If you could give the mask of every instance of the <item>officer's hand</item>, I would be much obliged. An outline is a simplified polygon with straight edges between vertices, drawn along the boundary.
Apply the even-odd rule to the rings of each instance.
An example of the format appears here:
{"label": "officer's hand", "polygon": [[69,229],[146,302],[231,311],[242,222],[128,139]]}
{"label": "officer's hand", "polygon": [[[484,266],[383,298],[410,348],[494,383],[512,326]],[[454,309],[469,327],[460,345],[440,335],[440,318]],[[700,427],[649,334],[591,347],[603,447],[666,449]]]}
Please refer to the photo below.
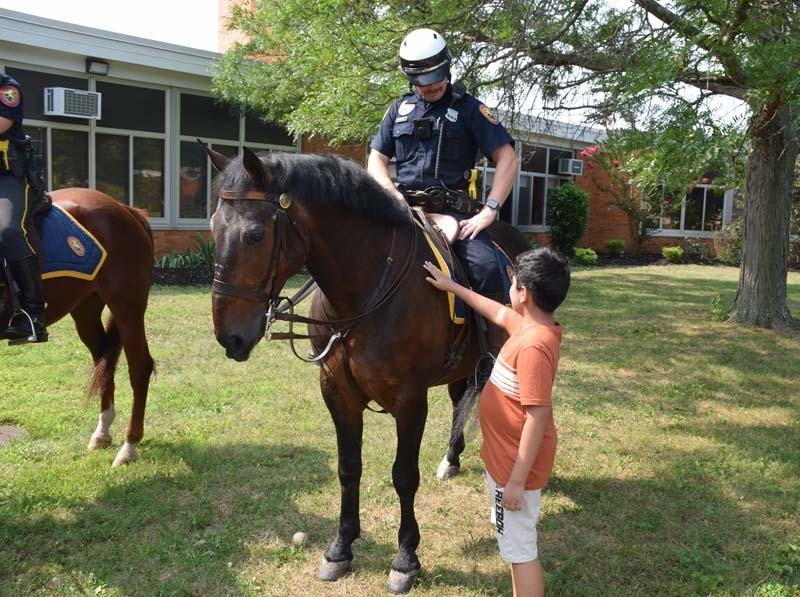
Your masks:
{"label": "officer's hand", "polygon": [[483,230],[489,226],[495,219],[495,211],[488,207],[484,207],[480,212],[471,218],[460,222],[459,240],[469,239],[473,239]]}

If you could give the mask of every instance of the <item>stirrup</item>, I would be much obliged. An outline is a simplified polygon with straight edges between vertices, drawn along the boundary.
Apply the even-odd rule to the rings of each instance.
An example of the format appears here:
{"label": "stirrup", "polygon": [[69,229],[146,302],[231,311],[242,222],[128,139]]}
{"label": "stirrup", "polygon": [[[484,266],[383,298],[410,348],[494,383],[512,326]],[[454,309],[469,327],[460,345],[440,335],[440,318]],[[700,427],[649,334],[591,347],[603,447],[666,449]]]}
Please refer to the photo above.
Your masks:
{"label": "stirrup", "polygon": [[[32,316],[23,308],[18,311],[13,313],[9,321],[9,326],[3,333],[3,337],[8,339],[11,346],[16,345],[30,343],[42,343],[48,341],[48,334],[44,325],[41,332],[37,333],[37,327],[36,322]],[[29,325],[30,333],[26,336],[20,336],[13,338],[8,338],[7,335],[12,326],[14,320],[23,315]]]}

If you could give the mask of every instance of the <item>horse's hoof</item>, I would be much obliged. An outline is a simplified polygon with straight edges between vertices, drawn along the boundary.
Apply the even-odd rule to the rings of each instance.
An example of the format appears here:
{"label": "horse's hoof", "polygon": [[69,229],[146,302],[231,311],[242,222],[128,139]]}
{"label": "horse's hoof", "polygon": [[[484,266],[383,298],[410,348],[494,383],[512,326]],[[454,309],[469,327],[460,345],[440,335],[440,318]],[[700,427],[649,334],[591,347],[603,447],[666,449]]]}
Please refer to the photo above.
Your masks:
{"label": "horse's hoof", "polygon": [[387,583],[387,589],[390,593],[397,594],[404,594],[409,592],[413,586],[419,573],[419,569],[416,569],[409,572],[403,572],[392,569],[390,572]]}
{"label": "horse's hoof", "polygon": [[136,451],[136,444],[126,442],[124,444],[117,454],[112,464],[112,467],[117,467],[125,465],[138,460],[138,455]]}
{"label": "horse's hoof", "polygon": [[436,478],[440,480],[445,480],[457,476],[460,472],[460,466],[451,465],[445,456],[439,464],[436,473]]}
{"label": "horse's hoof", "polygon": [[351,565],[351,561],[347,560],[339,562],[330,562],[323,556],[322,561],[318,569],[318,579],[325,581],[335,581],[342,577],[350,571]]}
{"label": "horse's hoof", "polygon": [[110,435],[92,435],[89,442],[88,446],[88,450],[92,450],[106,448],[110,447],[112,443],[112,439]]}

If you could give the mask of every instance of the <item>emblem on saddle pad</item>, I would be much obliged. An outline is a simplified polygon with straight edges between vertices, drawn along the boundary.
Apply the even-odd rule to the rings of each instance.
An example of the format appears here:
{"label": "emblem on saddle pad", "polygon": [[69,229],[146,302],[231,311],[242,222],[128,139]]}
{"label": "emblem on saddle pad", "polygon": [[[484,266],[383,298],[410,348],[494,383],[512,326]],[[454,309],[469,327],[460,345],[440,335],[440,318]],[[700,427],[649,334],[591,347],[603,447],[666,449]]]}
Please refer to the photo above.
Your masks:
{"label": "emblem on saddle pad", "polygon": [[70,236],[66,238],[67,245],[72,252],[77,256],[82,257],[86,254],[86,250],[84,246],[79,239],[73,236]]}

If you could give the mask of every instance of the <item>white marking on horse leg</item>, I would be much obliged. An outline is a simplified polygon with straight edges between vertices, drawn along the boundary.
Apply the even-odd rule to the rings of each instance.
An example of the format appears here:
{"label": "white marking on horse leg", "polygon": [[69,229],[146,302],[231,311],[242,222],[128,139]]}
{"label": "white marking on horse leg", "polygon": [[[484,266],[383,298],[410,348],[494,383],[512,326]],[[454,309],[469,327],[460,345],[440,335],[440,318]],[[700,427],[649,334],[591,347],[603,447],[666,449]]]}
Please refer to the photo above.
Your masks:
{"label": "white marking on horse leg", "polygon": [[440,480],[445,480],[455,476],[460,473],[460,467],[451,465],[448,460],[446,454],[439,464],[437,468],[436,474],[436,478]]}
{"label": "white marking on horse leg", "polygon": [[98,425],[95,431],[92,435],[88,447],[89,451],[99,448],[105,448],[110,446],[112,441],[110,433],[110,427],[115,418],[115,411],[113,405],[100,413]]}
{"label": "white marking on horse leg", "polygon": [[10,225],[13,211],[13,205],[8,198],[0,198],[0,234]]}
{"label": "white marking on horse leg", "polygon": [[131,443],[126,441],[117,454],[112,464],[113,467],[121,466],[138,460],[137,447],[137,443]]}

